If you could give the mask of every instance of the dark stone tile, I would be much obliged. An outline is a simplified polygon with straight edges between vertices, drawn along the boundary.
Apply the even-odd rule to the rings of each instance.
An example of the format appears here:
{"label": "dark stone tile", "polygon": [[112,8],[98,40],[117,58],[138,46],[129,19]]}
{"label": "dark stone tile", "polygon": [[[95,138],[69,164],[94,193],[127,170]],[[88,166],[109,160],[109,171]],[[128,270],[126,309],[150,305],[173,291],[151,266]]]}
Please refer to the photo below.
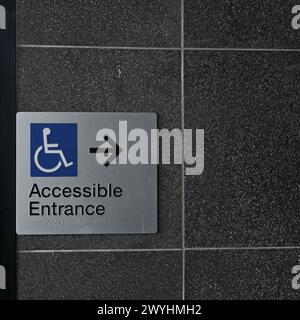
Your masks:
{"label": "dark stone tile", "polygon": [[33,254],[27,253],[19,254],[18,263],[18,299],[24,299],[137,299],[180,299],[182,291],[182,279],[181,252],[107,252],[105,253],[54,253]]}
{"label": "dark stone tile", "polygon": [[300,58],[299,54],[290,52],[188,52],[185,58],[185,128],[200,128],[205,130],[205,167],[203,175],[186,177],[185,211],[186,215],[186,246],[191,247],[281,246],[300,245],[299,216],[299,195],[297,183],[297,147],[299,130]]}
{"label": "dark stone tile", "polygon": [[128,46],[173,47],[180,46],[180,1],[175,0],[80,0],[62,1],[58,0],[17,0],[17,35],[18,43],[22,44],[59,45],[86,45],[109,46]]}
{"label": "dark stone tile", "polygon": [[292,14],[292,9],[297,3],[292,0],[275,0],[271,1],[251,0],[226,1],[220,0],[190,0],[185,2],[185,47],[220,47],[257,48],[300,48],[300,30],[294,30],[291,23],[295,14]]}
{"label": "dark stone tile", "polygon": [[[18,59],[17,94],[17,105],[18,111],[62,111],[79,112],[84,111],[129,112],[156,112],[158,116],[158,125],[162,128],[181,128],[180,83],[180,54],[176,52],[150,51],[122,51],[74,49],[32,49],[24,48],[19,50]],[[102,248],[170,248],[181,247],[181,166],[161,166],[159,170],[159,216],[158,233],[151,235],[86,235],[64,236],[24,236],[18,237],[18,245],[20,249],[54,249],[87,248],[91,249]]]}
{"label": "dark stone tile", "polygon": [[181,113],[180,98],[180,53],[173,51],[116,50],[78,49],[65,49],[19,48],[17,60],[17,105],[18,111],[33,111],[100,112],[155,112],[159,115],[160,126],[170,126],[171,128],[180,126]]}
{"label": "dark stone tile", "polygon": [[[186,299],[217,299],[224,300],[237,299],[244,300],[251,299],[265,300],[300,299],[299,290],[293,288],[292,284],[300,283],[297,275],[300,269],[300,259],[299,261],[300,250],[229,250],[217,251],[186,251],[186,274],[185,278],[186,282]],[[293,266],[299,266],[294,268],[293,274]]]}

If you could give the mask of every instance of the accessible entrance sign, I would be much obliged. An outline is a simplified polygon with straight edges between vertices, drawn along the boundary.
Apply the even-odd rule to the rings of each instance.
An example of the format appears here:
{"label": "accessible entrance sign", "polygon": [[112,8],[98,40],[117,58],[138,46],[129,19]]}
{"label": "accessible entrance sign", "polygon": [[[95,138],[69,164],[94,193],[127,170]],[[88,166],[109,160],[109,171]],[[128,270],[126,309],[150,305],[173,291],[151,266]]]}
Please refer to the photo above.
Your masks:
{"label": "accessible entrance sign", "polygon": [[31,234],[76,234],[153,233],[157,232],[157,164],[132,163],[124,161],[128,154],[134,154],[138,157],[140,151],[137,146],[148,149],[148,146],[133,138],[138,131],[150,136],[152,130],[157,128],[156,114],[150,113],[60,113],[22,112],[17,114],[17,198],[16,202],[17,218],[17,233],[22,235]]}
{"label": "accessible entrance sign", "polygon": [[0,218],[0,299],[15,299],[16,289],[15,265],[16,261],[15,257],[16,245],[15,239],[16,235],[15,226],[15,0],[0,0],[0,143],[1,147],[0,170],[0,189],[1,195]]}

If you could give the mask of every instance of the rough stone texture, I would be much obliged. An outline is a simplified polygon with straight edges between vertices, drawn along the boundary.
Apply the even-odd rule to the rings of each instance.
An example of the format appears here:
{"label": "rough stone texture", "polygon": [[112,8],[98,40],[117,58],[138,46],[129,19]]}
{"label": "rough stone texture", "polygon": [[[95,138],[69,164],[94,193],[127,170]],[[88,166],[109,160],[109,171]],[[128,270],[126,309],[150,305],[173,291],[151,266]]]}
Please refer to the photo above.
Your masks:
{"label": "rough stone texture", "polygon": [[186,177],[186,238],[188,247],[201,247],[280,246],[299,245],[300,238],[298,209],[299,203],[297,180],[295,173],[297,169],[297,151],[298,135],[300,127],[298,119],[299,115],[300,69],[298,68],[300,57],[298,53],[266,52],[190,52],[186,54],[185,67],[186,74],[185,107],[185,127],[205,129],[205,169],[201,176]]}
{"label": "rough stone texture", "polygon": [[17,18],[18,34],[18,41],[23,44],[86,45],[109,46],[180,47],[180,1],[176,0],[75,0],[68,1],[54,0],[18,0],[17,3],[18,14]]}
{"label": "rough stone texture", "polygon": [[293,0],[274,0],[270,1],[254,0],[189,0],[185,2],[185,47],[236,48],[273,48],[277,49],[290,48],[300,48],[300,32],[292,28],[291,22],[295,14],[292,14],[292,8],[298,3]]}
{"label": "rough stone texture", "polygon": [[292,288],[292,280],[297,275],[292,273],[293,266],[298,265],[300,250],[237,250],[191,251],[186,253],[186,299],[213,299],[227,300],[231,299],[250,300],[256,299],[261,300],[269,299],[272,300],[280,300],[285,299],[294,300],[299,300],[299,291]]}
{"label": "rough stone texture", "polygon": [[180,299],[182,290],[181,285],[181,252],[104,252],[100,253],[66,253],[46,254],[24,253],[19,255],[18,266],[19,299],[87,299]]}

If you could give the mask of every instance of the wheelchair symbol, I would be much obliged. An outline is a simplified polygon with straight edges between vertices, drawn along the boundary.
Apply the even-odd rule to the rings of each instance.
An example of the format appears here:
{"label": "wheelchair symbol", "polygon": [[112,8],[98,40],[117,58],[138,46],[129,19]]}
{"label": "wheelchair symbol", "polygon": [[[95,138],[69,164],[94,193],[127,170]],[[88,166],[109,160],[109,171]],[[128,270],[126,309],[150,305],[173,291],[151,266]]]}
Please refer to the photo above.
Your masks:
{"label": "wheelchair symbol", "polygon": [[[45,173],[52,173],[58,171],[61,167],[62,165],[66,168],[71,166],[75,163],[71,162],[68,162],[62,150],[58,149],[59,148],[59,144],[55,143],[48,143],[48,137],[51,133],[51,132],[50,128],[44,128],[43,131],[43,145],[38,147],[34,155],[34,161],[37,168],[41,171]],[[42,151],[46,154],[57,154],[60,158],[58,162],[54,167],[50,168],[45,168],[40,164],[39,160],[39,156]]]}

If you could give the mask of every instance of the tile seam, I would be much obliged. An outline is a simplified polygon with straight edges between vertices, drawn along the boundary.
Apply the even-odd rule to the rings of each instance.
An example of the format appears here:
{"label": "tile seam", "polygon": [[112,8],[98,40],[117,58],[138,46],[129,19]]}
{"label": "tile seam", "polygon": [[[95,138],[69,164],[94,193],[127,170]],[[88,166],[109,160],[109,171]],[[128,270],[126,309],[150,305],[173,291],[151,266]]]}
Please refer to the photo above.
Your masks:
{"label": "tile seam", "polygon": [[252,251],[259,250],[295,250],[300,249],[300,246],[277,246],[279,247],[273,246],[268,246],[266,247],[202,247],[204,248],[198,247],[192,247],[186,248],[186,250],[191,251],[216,251],[235,250],[254,250]]}
{"label": "tile seam", "polygon": [[[184,160],[182,163],[182,200],[181,198],[182,204],[182,300],[185,300],[185,244],[185,171]],[[181,105],[182,127],[183,133],[185,128],[184,109],[184,0],[181,0]],[[182,159],[184,159],[184,136],[183,135],[182,152]]]}
{"label": "tile seam", "polygon": [[211,47],[181,47],[165,47],[142,47],[120,46],[94,46],[72,45],[46,45],[24,44],[18,44],[17,47],[20,48],[47,48],[52,49],[50,48],[65,49],[89,49],[112,50],[133,50],[166,51],[224,51],[237,51],[272,52],[300,52],[300,48],[298,49],[284,48],[233,48]]}
{"label": "tile seam", "polygon": [[92,46],[72,45],[23,45],[21,44],[16,46],[19,48],[47,48],[52,49],[50,48],[57,49],[93,49],[98,50],[96,49],[105,50],[143,50],[156,51],[154,50],[160,51],[158,50],[165,51],[180,51],[181,49],[182,48],[170,47],[129,47],[123,46],[125,47],[111,46]]}
{"label": "tile seam", "polygon": [[[105,252],[179,252],[183,251],[182,248],[167,248],[155,249],[148,248],[144,249],[50,249],[38,250],[40,249],[34,250],[17,250],[18,253],[73,253],[80,252],[91,253],[96,252],[94,253],[100,252],[98,253]],[[191,248],[185,247],[184,250],[187,251],[228,251],[233,250],[231,251],[238,250],[243,251],[250,250],[254,251],[265,250],[300,250],[299,246],[283,246],[279,247],[216,247],[196,248],[198,247]]]}
{"label": "tile seam", "polygon": [[75,252],[82,253],[95,253],[100,252],[98,253],[104,252],[102,253],[109,252],[181,252],[182,249],[178,248],[158,249],[145,248],[147,249],[46,249],[26,250],[19,250],[16,252],[21,253],[77,253]]}

